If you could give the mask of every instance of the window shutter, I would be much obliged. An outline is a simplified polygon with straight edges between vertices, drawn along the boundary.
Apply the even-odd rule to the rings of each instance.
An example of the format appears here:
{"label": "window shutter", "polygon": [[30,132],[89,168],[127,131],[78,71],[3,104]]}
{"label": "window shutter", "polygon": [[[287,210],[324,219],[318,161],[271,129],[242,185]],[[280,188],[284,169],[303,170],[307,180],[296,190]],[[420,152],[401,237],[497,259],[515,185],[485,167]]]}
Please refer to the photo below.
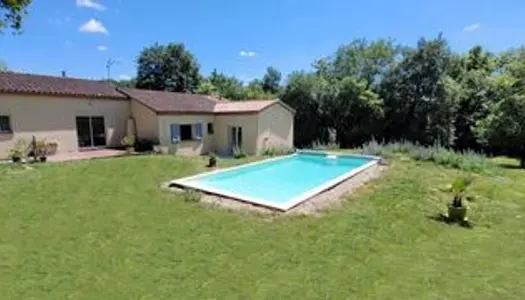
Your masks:
{"label": "window shutter", "polygon": [[202,123],[196,123],[198,124],[194,124],[194,138],[197,140],[201,140],[202,138]]}
{"label": "window shutter", "polygon": [[170,127],[171,139],[171,143],[176,143],[180,141],[180,125],[178,124],[171,124]]}

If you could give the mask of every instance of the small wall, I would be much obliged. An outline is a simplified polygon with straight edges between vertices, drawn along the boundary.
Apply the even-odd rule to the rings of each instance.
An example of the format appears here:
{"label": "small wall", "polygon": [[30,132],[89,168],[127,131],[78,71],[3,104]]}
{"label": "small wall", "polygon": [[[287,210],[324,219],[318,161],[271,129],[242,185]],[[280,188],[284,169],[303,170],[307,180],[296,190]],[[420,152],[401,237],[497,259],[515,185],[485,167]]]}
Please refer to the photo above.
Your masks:
{"label": "small wall", "polygon": [[33,135],[38,139],[45,139],[49,142],[54,142],[58,143],[57,154],[78,151],[78,143],[76,121],[76,116],[104,116],[107,146],[120,146],[120,140],[125,136],[127,121],[130,116],[130,104],[129,100],[97,99],[66,97],[55,97],[35,95],[0,94],[0,115],[9,115],[13,134],[0,134],[0,159],[8,158],[8,151],[18,139],[23,139],[29,142]]}
{"label": "small wall", "polygon": [[[161,146],[168,147],[168,152],[179,155],[200,155],[208,153],[215,150],[214,137],[218,128],[215,128],[215,134],[209,134],[207,130],[207,123],[215,123],[215,117],[212,115],[158,115],[158,123],[159,141]],[[172,143],[171,139],[170,124],[195,124],[198,123],[202,123],[203,127],[202,140],[183,141]]]}
{"label": "small wall", "polygon": [[158,141],[159,137],[159,133],[158,118],[156,112],[150,109],[139,102],[135,100],[131,100],[131,112],[133,119],[134,117],[137,138],[146,139],[156,141]]}
{"label": "small wall", "polygon": [[272,149],[287,150],[293,148],[294,116],[293,113],[279,104],[275,104],[259,113],[258,124],[257,152],[259,154],[266,149]]}

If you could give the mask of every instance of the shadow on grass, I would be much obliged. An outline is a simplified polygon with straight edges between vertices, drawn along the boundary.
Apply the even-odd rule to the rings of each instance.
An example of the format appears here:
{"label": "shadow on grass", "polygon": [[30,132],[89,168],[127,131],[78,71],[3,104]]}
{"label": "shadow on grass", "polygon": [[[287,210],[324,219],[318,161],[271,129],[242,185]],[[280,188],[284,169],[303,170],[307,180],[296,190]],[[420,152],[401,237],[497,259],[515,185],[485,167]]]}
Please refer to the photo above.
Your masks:
{"label": "shadow on grass", "polygon": [[473,224],[469,221],[468,220],[458,221],[449,219],[447,215],[441,214],[437,214],[433,215],[427,216],[429,219],[434,221],[444,223],[448,225],[458,225],[464,228],[472,229],[473,228]]}

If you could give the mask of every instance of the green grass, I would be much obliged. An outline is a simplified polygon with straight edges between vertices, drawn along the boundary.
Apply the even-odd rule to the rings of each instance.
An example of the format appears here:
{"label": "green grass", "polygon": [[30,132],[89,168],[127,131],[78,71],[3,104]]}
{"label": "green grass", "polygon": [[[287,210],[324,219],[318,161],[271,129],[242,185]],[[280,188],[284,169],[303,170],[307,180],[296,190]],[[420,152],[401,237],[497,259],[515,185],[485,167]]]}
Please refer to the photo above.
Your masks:
{"label": "green grass", "polygon": [[[34,170],[15,169],[0,164],[0,289],[3,299],[328,299],[521,299],[525,293],[525,172],[517,169],[502,169],[499,175],[477,175],[473,191],[479,196],[469,213],[474,229],[468,229],[431,220],[430,216],[444,212],[448,198],[435,188],[451,181],[460,171],[436,166],[430,163],[394,160],[383,178],[369,185],[347,200],[341,209],[330,211],[319,217],[303,216],[290,217],[270,215],[265,216],[207,208],[160,189],[161,182],[204,170],[206,158],[185,159],[163,156],[142,156],[59,164],[37,165]],[[515,164],[510,159],[498,163]]]}

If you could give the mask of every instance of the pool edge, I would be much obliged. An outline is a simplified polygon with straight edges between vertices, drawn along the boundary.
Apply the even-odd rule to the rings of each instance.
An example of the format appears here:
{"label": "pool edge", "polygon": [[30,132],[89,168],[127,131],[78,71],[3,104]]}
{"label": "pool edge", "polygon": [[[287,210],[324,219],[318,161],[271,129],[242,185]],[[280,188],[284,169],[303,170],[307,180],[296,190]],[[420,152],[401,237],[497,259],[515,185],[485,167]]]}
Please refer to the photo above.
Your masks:
{"label": "pool edge", "polygon": [[[169,186],[173,185],[185,188],[188,188],[211,194],[230,198],[239,201],[278,210],[285,212],[317,195],[318,195],[344,182],[375,165],[378,165],[382,158],[375,156],[322,151],[299,150],[292,154],[271,158],[232,167],[202,173],[178,179],[173,180],[168,183]],[[310,154],[331,155],[335,155],[347,157],[359,157],[371,159],[371,161],[359,167],[337,177],[319,186],[305,192],[283,204],[272,204],[267,201],[252,197],[238,194],[214,188],[200,186],[187,181],[189,181],[213,174],[220,173],[255,165],[287,158],[301,153]]]}

